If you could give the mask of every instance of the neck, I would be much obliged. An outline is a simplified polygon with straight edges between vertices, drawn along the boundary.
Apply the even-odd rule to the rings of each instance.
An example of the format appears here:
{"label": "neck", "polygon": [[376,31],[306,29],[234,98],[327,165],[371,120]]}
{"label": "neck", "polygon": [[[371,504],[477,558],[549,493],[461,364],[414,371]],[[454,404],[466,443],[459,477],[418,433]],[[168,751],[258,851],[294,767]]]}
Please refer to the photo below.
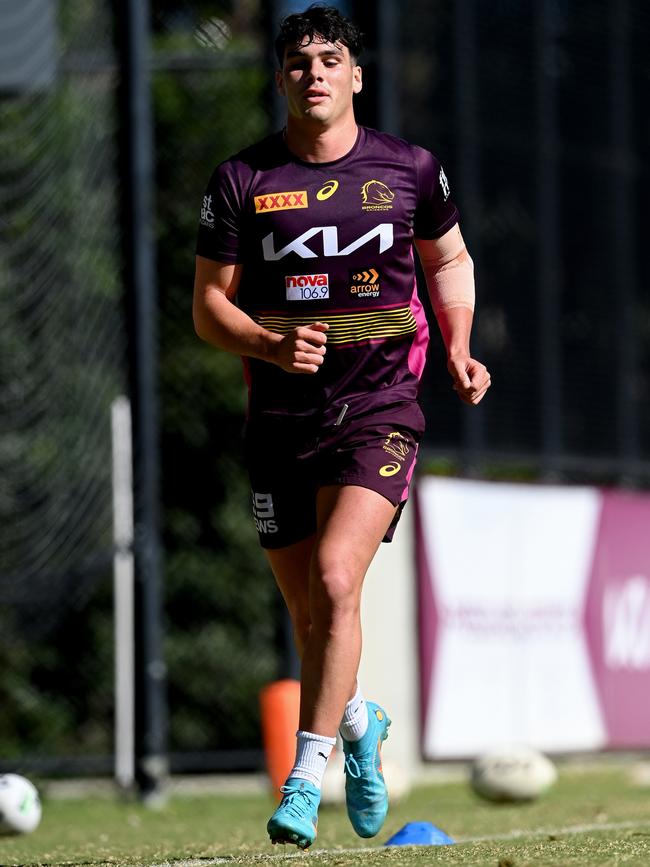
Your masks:
{"label": "neck", "polygon": [[346,121],[334,127],[325,128],[321,125],[307,125],[288,116],[285,139],[287,146],[292,153],[306,162],[329,162],[339,159],[347,154],[353,147],[357,139],[358,129],[353,114]]}

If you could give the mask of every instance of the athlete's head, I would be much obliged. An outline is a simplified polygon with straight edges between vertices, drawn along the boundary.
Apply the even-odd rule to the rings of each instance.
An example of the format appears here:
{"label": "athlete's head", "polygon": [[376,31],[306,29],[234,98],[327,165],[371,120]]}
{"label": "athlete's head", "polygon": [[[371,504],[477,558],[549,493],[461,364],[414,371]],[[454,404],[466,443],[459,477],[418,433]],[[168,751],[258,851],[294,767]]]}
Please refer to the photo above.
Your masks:
{"label": "athlete's head", "polygon": [[285,52],[288,47],[316,42],[328,42],[332,44],[339,44],[348,48],[352,64],[355,65],[363,49],[362,33],[354,23],[342,15],[336,7],[314,4],[303,12],[289,15],[281,21],[279,33],[275,41],[275,49],[281,69],[283,65]]}
{"label": "athlete's head", "polygon": [[362,38],[359,29],[332,6],[313,5],[303,12],[290,15],[282,20],[275,46],[280,66],[276,78],[279,90],[287,98],[287,108],[290,119],[329,125],[352,111],[352,97],[362,89],[361,69],[356,62],[362,48]]}

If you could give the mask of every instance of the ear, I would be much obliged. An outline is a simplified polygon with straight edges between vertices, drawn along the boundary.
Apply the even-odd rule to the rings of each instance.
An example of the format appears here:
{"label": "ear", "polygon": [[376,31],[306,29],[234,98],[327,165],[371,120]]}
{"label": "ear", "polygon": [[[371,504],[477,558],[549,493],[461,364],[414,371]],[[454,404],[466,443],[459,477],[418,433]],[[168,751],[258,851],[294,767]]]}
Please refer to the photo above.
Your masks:
{"label": "ear", "polygon": [[275,73],[275,79],[276,87],[278,91],[282,96],[286,95],[285,91],[283,78],[282,71],[278,69]]}
{"label": "ear", "polygon": [[353,69],[353,86],[352,84],[353,93],[357,93],[361,92],[362,88],[362,68],[359,66],[354,66]]}

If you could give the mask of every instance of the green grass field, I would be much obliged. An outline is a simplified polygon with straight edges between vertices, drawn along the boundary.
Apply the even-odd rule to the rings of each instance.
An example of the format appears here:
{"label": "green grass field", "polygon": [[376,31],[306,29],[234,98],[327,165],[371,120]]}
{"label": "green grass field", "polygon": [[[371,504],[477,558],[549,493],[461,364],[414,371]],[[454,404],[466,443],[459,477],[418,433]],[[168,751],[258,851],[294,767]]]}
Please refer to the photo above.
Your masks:
{"label": "green grass field", "polygon": [[[532,865],[650,865],[650,789],[634,784],[627,768],[619,766],[579,772],[564,770],[554,790],[535,803],[524,805],[494,805],[477,799],[464,783],[422,787],[391,809],[383,832],[375,841],[359,840],[349,827],[344,807],[322,808],[317,843],[308,853],[267,843],[264,827],[274,805],[270,796],[214,795],[172,798],[164,809],[154,811],[135,804],[97,798],[70,800],[44,799],[43,821],[37,832],[25,837],[0,838],[0,864],[5,865],[175,865],[179,867],[208,867],[211,863],[288,865],[292,867],[359,864],[392,867],[425,864],[470,865],[496,867],[526,867]],[[384,840],[409,821],[430,821],[455,838],[457,845],[440,847],[383,847]]]}

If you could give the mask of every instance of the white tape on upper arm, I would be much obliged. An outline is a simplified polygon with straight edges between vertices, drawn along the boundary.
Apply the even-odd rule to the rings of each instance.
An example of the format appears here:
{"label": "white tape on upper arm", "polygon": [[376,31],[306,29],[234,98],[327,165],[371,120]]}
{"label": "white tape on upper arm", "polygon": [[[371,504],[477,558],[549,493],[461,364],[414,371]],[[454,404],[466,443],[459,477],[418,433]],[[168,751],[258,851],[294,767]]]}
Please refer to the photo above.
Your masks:
{"label": "white tape on upper arm", "polygon": [[440,238],[433,240],[416,240],[416,245],[425,277],[434,312],[455,307],[464,307],[474,311],[475,294],[473,262],[467,250],[458,224]]}

